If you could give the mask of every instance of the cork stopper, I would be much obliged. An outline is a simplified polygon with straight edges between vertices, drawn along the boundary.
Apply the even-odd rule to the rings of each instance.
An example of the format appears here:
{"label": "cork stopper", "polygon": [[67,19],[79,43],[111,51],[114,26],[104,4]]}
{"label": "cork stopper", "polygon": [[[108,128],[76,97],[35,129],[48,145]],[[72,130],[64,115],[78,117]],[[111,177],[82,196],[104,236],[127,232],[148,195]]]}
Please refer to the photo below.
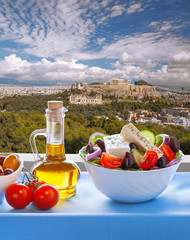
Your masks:
{"label": "cork stopper", "polygon": [[51,110],[55,110],[59,109],[63,107],[63,102],[61,101],[48,101],[48,109]]}

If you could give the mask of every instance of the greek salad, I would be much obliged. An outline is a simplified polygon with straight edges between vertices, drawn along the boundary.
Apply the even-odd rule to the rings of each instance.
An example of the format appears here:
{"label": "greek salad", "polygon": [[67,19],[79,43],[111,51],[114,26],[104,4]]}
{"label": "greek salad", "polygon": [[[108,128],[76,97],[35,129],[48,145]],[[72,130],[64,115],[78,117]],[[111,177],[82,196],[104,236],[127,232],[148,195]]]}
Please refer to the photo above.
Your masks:
{"label": "greek salad", "polygon": [[79,153],[82,158],[92,164],[107,168],[121,170],[131,170],[135,171],[144,170],[152,170],[164,168],[169,167],[179,162],[181,158],[180,144],[177,138],[163,134],[156,135],[152,132],[148,130],[144,130],[140,131],[131,123],[123,127],[120,134],[118,134],[107,136],[104,134],[96,132],[90,136],[88,145],[82,148]]}

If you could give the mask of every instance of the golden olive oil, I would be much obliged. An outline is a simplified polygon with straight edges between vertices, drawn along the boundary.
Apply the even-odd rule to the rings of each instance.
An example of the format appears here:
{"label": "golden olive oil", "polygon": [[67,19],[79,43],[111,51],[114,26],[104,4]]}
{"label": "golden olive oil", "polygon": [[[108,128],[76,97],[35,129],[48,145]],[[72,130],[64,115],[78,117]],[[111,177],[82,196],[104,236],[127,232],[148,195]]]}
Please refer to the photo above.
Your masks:
{"label": "golden olive oil", "polygon": [[[71,161],[66,159],[65,155],[64,138],[64,122],[65,112],[68,110],[63,107],[63,102],[59,101],[48,101],[48,109],[46,109],[46,129],[37,130],[32,133],[30,137],[30,142],[32,150],[35,155],[37,161],[31,170],[33,174],[37,176],[40,180],[53,185],[59,190],[60,198],[66,198],[70,197],[74,195],[76,191],[74,186],[77,184],[80,173],[79,169],[75,163]],[[45,136],[47,141],[46,148],[46,154],[45,158],[41,158],[37,150],[35,139],[36,135],[41,135]]]}
{"label": "golden olive oil", "polygon": [[[64,148],[63,146],[56,146],[48,144],[47,149],[47,153],[46,158],[40,161],[35,165],[34,166],[32,170],[32,173],[36,175],[40,180],[52,185],[56,186],[59,191],[60,197],[61,198],[66,198],[70,197],[74,195],[76,190],[74,186],[77,184],[79,174],[79,170],[76,166],[76,165],[71,162],[67,160],[65,160],[65,154],[63,154]],[[60,151],[62,148],[62,152]]]}

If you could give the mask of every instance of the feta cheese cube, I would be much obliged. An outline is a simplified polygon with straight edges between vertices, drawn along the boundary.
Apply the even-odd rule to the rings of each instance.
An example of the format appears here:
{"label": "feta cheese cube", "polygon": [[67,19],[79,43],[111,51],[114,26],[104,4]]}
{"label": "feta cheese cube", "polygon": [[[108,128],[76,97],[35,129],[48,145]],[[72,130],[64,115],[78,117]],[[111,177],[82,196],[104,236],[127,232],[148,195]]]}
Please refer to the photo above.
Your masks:
{"label": "feta cheese cube", "polygon": [[123,138],[120,134],[114,134],[116,135],[105,136],[104,139],[106,153],[108,153],[115,156],[123,159],[125,155],[125,153],[130,151],[129,142]]}

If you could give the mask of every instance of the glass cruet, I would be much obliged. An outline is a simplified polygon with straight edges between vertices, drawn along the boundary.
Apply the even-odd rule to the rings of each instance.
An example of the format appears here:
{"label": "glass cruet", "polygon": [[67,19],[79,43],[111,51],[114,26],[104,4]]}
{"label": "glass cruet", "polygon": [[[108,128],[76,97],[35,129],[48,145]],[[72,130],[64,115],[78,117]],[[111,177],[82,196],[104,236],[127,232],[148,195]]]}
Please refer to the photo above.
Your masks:
{"label": "glass cruet", "polygon": [[[41,180],[49,184],[56,186],[59,191],[60,198],[66,198],[70,197],[74,195],[76,191],[75,186],[77,184],[80,173],[78,166],[70,160],[66,158],[65,154],[64,137],[64,124],[65,112],[67,112],[67,109],[63,107],[63,101],[48,101],[48,107],[46,110],[46,129],[41,129],[33,131],[30,136],[30,142],[34,158],[36,162],[31,170],[33,174]],[[38,151],[35,139],[37,135],[42,135],[46,137],[46,153],[45,157],[41,157]]]}

